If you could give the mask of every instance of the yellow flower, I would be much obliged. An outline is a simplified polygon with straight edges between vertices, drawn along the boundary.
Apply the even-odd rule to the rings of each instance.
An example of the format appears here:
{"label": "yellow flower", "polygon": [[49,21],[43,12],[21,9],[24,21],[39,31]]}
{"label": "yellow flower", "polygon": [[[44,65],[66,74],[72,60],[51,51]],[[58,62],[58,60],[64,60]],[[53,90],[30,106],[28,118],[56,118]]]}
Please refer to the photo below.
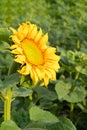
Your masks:
{"label": "yellow flower", "polygon": [[48,34],[43,35],[42,33],[42,29],[40,29],[38,30],[36,25],[34,24],[29,23],[31,22],[26,22],[19,26],[18,30],[16,31],[15,29],[11,28],[11,29],[13,33],[11,36],[12,40],[14,44],[10,46],[11,52],[11,53],[15,54],[15,61],[21,64],[21,67],[19,71],[18,69],[18,72],[24,75],[30,75],[30,76],[34,83],[35,85],[38,81],[43,79],[43,81],[42,85],[46,85],[45,86],[49,83],[49,80],[56,80],[56,73],[60,67],[59,66],[58,62],[60,59],[60,57],[55,54],[56,52],[56,48],[52,47],[47,45],[48,39]]}

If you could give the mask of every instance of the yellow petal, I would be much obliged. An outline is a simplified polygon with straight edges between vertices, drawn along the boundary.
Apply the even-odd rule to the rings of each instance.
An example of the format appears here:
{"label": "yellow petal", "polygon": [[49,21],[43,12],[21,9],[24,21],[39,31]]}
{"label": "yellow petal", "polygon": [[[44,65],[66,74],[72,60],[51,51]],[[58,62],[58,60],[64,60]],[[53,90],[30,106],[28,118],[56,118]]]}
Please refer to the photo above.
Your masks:
{"label": "yellow petal", "polygon": [[49,53],[54,54],[56,52],[56,48],[48,46],[47,50],[45,51],[46,55],[51,54]]}
{"label": "yellow petal", "polygon": [[16,62],[23,64],[26,62],[26,59],[24,55],[17,55],[15,59]]}
{"label": "yellow petal", "polygon": [[39,46],[42,47],[45,45],[46,45],[46,44],[48,41],[48,34],[47,33],[40,39],[39,44]]}
{"label": "yellow petal", "polygon": [[37,67],[35,67],[35,71],[37,74],[39,79],[42,79],[42,74],[40,73],[42,73],[40,69]]}
{"label": "yellow petal", "polygon": [[59,68],[59,66],[58,62],[53,62],[49,63],[51,62],[46,62],[44,66],[46,67],[44,68],[49,67],[51,69],[55,70],[56,72]]}
{"label": "yellow petal", "polygon": [[44,55],[46,61],[48,62],[49,60],[49,62],[54,61],[59,61],[60,60],[60,56],[54,55],[56,54],[52,54],[46,55],[45,53],[45,57]]}
{"label": "yellow petal", "polygon": [[42,29],[40,29],[37,33],[35,37],[34,41],[37,42],[40,40],[42,33]]}
{"label": "yellow petal", "polygon": [[22,69],[17,71],[22,74],[27,75],[30,73],[31,67],[31,66],[27,64],[21,68]]}
{"label": "yellow petal", "polygon": [[11,45],[10,48],[10,49],[14,49],[18,47],[18,46],[14,44],[15,45]]}
{"label": "yellow petal", "polygon": [[16,35],[19,40],[21,41],[26,37],[22,34],[17,33]]}
{"label": "yellow petal", "polygon": [[14,34],[18,32],[13,28],[11,26],[9,29],[10,29]]}
{"label": "yellow petal", "polygon": [[33,39],[34,39],[35,36],[37,32],[37,26],[35,24],[31,32],[28,37],[28,38]]}
{"label": "yellow petal", "polygon": [[29,38],[31,31],[32,33],[33,27],[36,25],[32,24],[29,24],[28,32],[27,37],[28,38]]}
{"label": "yellow petal", "polygon": [[55,70],[52,69],[48,67],[49,68],[45,68],[48,69],[46,70],[50,72],[51,78],[49,79],[54,80],[56,80],[56,74]]}
{"label": "yellow petal", "polygon": [[46,75],[45,74],[44,82],[43,82],[45,86],[47,86],[49,82],[49,77]]}
{"label": "yellow petal", "polygon": [[26,23],[25,26],[24,26],[22,34],[25,36],[23,37],[26,37],[28,33],[29,29],[28,30],[28,25]]}
{"label": "yellow petal", "polygon": [[15,36],[12,36],[12,39],[15,44],[20,44],[20,40],[16,37],[18,36],[13,35]]}
{"label": "yellow petal", "polygon": [[37,83],[39,79],[38,80],[38,76],[36,72],[32,69],[31,73],[30,74],[31,77],[35,85]]}
{"label": "yellow petal", "polygon": [[18,48],[11,51],[11,53],[21,55],[19,54],[23,54],[22,49],[18,47]]}
{"label": "yellow petal", "polygon": [[18,29],[18,33],[22,33],[23,29],[23,26],[21,24]]}
{"label": "yellow petal", "polygon": [[24,24],[22,26],[21,24],[19,28],[18,29],[18,35],[21,41],[22,39],[23,41],[24,37],[25,39],[28,33],[28,29],[29,31],[28,26],[30,25]]}

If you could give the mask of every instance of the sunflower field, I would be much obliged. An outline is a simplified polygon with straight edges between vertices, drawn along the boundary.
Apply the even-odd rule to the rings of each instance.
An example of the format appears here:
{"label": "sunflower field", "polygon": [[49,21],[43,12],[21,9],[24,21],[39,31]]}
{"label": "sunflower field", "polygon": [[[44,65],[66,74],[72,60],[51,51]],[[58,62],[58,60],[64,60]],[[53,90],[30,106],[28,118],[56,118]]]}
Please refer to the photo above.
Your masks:
{"label": "sunflower field", "polygon": [[87,130],[87,0],[12,0],[0,0],[0,130]]}

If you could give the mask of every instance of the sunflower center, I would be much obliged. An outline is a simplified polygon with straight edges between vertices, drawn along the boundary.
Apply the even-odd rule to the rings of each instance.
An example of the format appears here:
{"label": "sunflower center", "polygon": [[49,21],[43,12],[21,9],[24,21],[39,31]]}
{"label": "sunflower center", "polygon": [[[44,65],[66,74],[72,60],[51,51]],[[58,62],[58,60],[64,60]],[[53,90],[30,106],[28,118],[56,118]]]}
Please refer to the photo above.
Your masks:
{"label": "sunflower center", "polygon": [[43,64],[43,56],[41,50],[37,47],[39,46],[35,45],[35,43],[31,40],[26,39],[24,40],[23,40],[22,44],[21,44],[25,55],[26,55],[27,60],[31,63],[35,65],[38,65]]}

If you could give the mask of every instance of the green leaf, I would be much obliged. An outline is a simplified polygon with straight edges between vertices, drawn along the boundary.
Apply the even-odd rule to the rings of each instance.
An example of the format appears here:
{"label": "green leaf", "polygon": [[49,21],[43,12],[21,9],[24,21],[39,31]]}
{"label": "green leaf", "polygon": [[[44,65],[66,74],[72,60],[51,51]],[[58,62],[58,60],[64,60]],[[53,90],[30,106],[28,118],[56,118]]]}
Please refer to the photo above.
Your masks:
{"label": "green leaf", "polygon": [[19,74],[18,73],[14,73],[10,75],[6,77],[6,78],[2,83],[0,80],[1,83],[0,88],[0,92],[3,94],[5,94],[7,89],[10,88],[15,87],[18,82],[19,84]]}
{"label": "green leaf", "polygon": [[[3,41],[4,42],[0,42],[0,52],[1,52],[6,53],[8,49],[10,46],[8,43]],[[4,49],[4,52],[3,51]]]}
{"label": "green leaf", "polygon": [[59,101],[60,100],[65,100],[69,102],[74,103],[80,102],[84,100],[86,96],[86,91],[84,87],[79,86],[75,86],[75,88],[73,89],[71,88],[71,84],[63,81],[60,81],[56,84],[55,89],[57,93]]}
{"label": "green leaf", "polygon": [[10,30],[9,32],[8,28],[0,28],[0,41],[4,41],[8,42],[9,40]]}
{"label": "green leaf", "polygon": [[9,51],[8,47],[9,49],[9,44],[8,43],[3,41],[4,42],[0,41],[0,68],[1,70],[1,67],[4,72],[5,68],[7,69],[11,63],[12,59],[11,55],[10,55]]}
{"label": "green leaf", "polygon": [[37,92],[39,98],[42,98],[40,99],[44,98],[48,100],[54,101],[53,100],[57,99],[57,97],[55,93],[56,92],[51,91],[47,88],[43,87],[36,87],[35,86],[34,91]]}
{"label": "green leaf", "polygon": [[19,84],[19,74],[18,73],[14,73],[10,75],[6,77],[6,78],[3,83],[4,84],[4,88],[12,87],[16,85],[18,82]]}
{"label": "green leaf", "polygon": [[79,65],[77,66],[75,67],[77,68],[75,68],[77,72],[78,72],[87,76],[87,66],[83,66]]}
{"label": "green leaf", "polygon": [[[26,128],[22,130],[28,130],[29,129],[30,130],[31,129],[32,130],[33,129],[34,130],[35,129],[35,130],[37,130],[35,129],[36,127],[39,130],[39,129],[41,130],[41,129],[44,130],[45,129],[45,130],[76,130],[76,128],[75,128],[74,124],[72,123],[72,121],[70,121],[69,119],[63,116],[59,118],[59,122],[55,122],[55,123],[53,123],[51,122],[51,123],[44,123],[44,122],[40,122],[40,121],[38,122],[36,121],[36,122],[30,122]],[[34,128],[34,129],[33,128]]]}
{"label": "green leaf", "polygon": [[34,122],[36,121],[30,121],[29,124],[22,130],[29,130],[27,129],[32,130],[47,130],[46,127],[47,124],[42,122],[36,122],[38,121]]}
{"label": "green leaf", "polygon": [[24,97],[32,95],[32,91],[33,90],[29,89],[23,87],[19,87],[21,88],[17,88],[13,90],[13,97]]}
{"label": "green leaf", "polygon": [[66,83],[66,82],[59,80],[61,81],[57,81],[59,82],[55,85],[55,89],[57,93],[58,97],[59,100],[63,100],[65,96],[69,93],[71,86],[71,84],[70,83]]}
{"label": "green leaf", "polygon": [[47,111],[43,110],[36,106],[35,106],[31,107],[31,109],[29,111],[30,116],[30,120],[37,121],[39,121],[49,123],[54,123],[59,121],[58,118],[51,113]]}
{"label": "green leaf", "polygon": [[55,130],[76,130],[75,126],[73,124],[69,119],[65,117],[61,117],[60,120],[60,121],[57,125],[57,129]]}
{"label": "green leaf", "polygon": [[78,122],[77,123],[78,125],[86,130],[87,128],[87,109],[83,111],[78,115],[77,119],[78,117]]}
{"label": "green leaf", "polygon": [[16,123],[11,120],[7,121],[2,122],[0,130],[22,130],[15,124]]}
{"label": "green leaf", "polygon": [[86,91],[84,87],[78,86],[79,87],[75,87],[73,91],[69,92],[64,98],[65,100],[69,102],[74,103],[80,102],[84,100],[86,96]]}
{"label": "green leaf", "polygon": [[36,128],[28,128],[24,129],[21,130],[46,130],[48,129]]}

